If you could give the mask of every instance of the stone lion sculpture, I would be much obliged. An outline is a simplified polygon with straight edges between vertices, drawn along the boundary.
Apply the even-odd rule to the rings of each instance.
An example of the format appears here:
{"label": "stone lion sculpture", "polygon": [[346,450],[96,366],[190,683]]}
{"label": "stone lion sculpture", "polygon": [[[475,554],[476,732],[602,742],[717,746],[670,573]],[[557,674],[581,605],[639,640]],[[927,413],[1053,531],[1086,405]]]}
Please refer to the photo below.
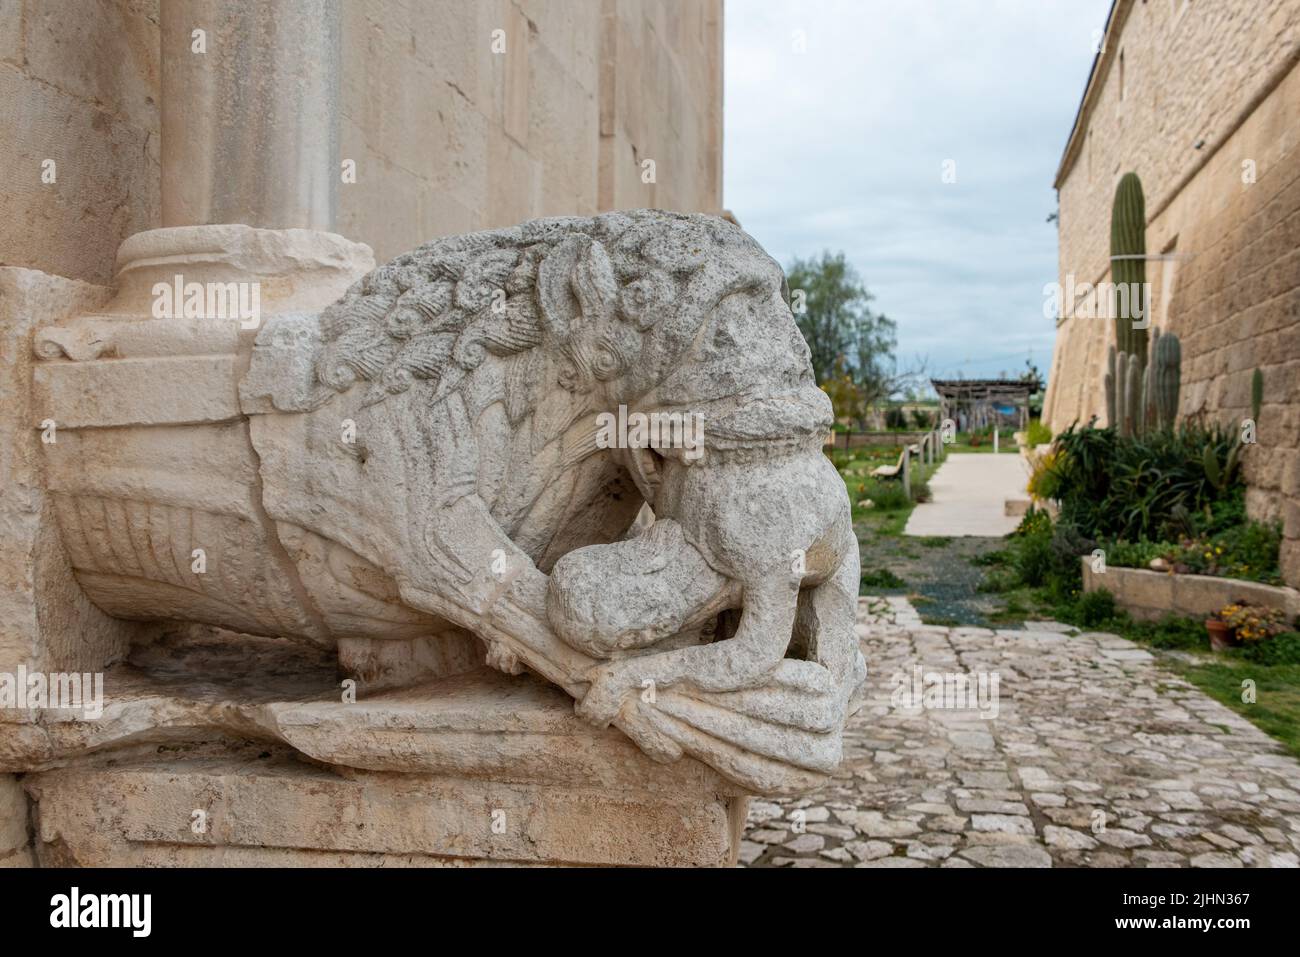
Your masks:
{"label": "stone lion sculpture", "polygon": [[[99,526],[112,527],[115,504],[61,496],[58,513],[83,589],[111,615],[192,619],[257,634],[295,636],[319,643],[471,634],[486,646],[478,659],[511,674],[527,669],[567,690],[590,723],[617,726],[650,756],[667,762],[689,753],[751,791],[782,792],[807,787],[838,766],[843,726],[866,675],[854,628],[860,565],[846,489],[820,447],[833,417],[786,301],[782,269],[743,231],[718,217],[638,211],[585,218],[557,218],[433,241],[370,272],[321,313],[277,314],[262,327],[239,379],[239,401],[252,451],[244,471],[249,507],[233,491],[222,517],[184,518],[159,505],[122,519],[135,555],[184,554],[197,536],[222,542],[224,564],[195,591],[171,562],[132,561],[94,545]],[[633,415],[691,416],[702,425],[699,448],[602,440],[601,421]]]}

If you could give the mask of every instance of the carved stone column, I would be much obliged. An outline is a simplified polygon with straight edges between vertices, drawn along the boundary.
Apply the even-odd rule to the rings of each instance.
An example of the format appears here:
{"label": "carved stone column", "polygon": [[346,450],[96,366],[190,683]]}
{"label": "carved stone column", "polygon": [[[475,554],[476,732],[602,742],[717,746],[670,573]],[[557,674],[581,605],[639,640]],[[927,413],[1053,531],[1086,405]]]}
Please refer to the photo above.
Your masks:
{"label": "carved stone column", "polygon": [[340,0],[276,0],[270,3],[241,0],[165,0],[161,8],[162,79],[161,104],[162,148],[162,217],[164,227],[239,223],[266,228],[334,229],[337,203],[340,54]]}

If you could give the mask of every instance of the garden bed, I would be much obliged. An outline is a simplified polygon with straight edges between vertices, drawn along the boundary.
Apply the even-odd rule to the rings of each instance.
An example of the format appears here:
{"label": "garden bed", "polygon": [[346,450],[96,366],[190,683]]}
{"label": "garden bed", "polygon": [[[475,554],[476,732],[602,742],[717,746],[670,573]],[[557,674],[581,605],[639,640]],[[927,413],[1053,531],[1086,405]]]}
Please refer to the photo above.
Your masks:
{"label": "garden bed", "polygon": [[1093,572],[1091,555],[1081,558],[1084,593],[1106,588],[1113,596],[1116,604],[1138,620],[1157,620],[1170,613],[1198,617],[1209,617],[1228,605],[1240,601],[1282,611],[1289,621],[1300,615],[1300,591],[1289,587],[1268,585],[1248,580],[1191,574],[1182,574],[1108,565],[1104,572]]}

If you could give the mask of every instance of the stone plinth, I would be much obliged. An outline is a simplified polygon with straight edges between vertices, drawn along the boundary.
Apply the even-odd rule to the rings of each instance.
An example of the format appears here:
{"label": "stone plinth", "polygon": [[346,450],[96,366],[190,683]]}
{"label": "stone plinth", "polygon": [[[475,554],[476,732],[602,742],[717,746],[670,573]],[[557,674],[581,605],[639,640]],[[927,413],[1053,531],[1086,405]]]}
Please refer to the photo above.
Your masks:
{"label": "stone plinth", "polygon": [[[305,695],[306,687],[334,684],[323,670],[298,678],[298,700],[273,700],[292,688],[282,679],[261,682],[251,672],[220,689],[201,681],[166,683],[128,666],[109,676],[118,710],[105,718],[123,737],[70,721],[60,735],[61,751],[71,748],[81,725],[86,755],[72,765],[29,775],[23,780],[35,806],[37,861],[46,866],[434,866],[471,864],[713,866],[734,864],[747,800],[711,770],[689,759],[669,766],[655,764],[614,729],[596,730],[577,719],[567,694],[535,678],[478,671],[343,704],[333,690]],[[293,744],[232,743],[239,728],[259,733]],[[251,657],[263,665],[272,660],[255,649]]]}

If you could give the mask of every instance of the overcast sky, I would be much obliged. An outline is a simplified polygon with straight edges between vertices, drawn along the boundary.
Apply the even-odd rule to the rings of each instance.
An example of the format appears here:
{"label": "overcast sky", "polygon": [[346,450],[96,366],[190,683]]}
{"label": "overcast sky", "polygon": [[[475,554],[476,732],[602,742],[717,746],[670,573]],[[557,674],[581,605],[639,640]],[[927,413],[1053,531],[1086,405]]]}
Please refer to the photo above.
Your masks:
{"label": "overcast sky", "polygon": [[[1055,326],[1043,316],[1043,285],[1057,278],[1056,230],[1045,218],[1057,207],[1052,182],[1077,108],[1111,0],[726,0],[724,204],[783,266],[793,257],[843,250],[877,298],[873,306],[897,321],[900,366],[921,354],[935,377],[979,377],[1022,372],[1027,355],[1048,374]],[[942,181],[946,160],[955,161],[955,183]]]}

